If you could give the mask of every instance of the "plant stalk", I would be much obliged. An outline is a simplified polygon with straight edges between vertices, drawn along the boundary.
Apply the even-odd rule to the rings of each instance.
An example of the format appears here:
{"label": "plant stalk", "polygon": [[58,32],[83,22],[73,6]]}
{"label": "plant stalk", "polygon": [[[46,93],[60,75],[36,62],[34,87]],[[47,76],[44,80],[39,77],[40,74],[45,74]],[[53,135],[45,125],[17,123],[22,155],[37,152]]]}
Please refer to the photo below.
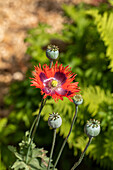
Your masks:
{"label": "plant stalk", "polygon": [[53,170],[54,170],[58,162],[63,150],[66,143],[71,133],[75,120],[77,116],[78,106],[79,105],[75,105],[75,112],[72,122],[69,132],[62,145],[59,153],[57,158],[53,167]]}
{"label": "plant stalk", "polygon": [[[28,160],[29,151],[30,151],[31,144],[33,140],[38,126],[40,118],[41,112],[46,102],[47,98],[44,100],[44,98],[42,98],[41,105],[39,111],[39,113],[35,119],[31,127],[29,135],[28,142],[30,140],[30,141],[27,153],[26,158],[26,164]],[[50,69],[52,67],[53,61],[54,60],[50,60]],[[31,136],[31,134],[32,134],[32,135]],[[31,138],[31,141],[30,139]]]}
{"label": "plant stalk", "polygon": [[50,168],[51,161],[52,157],[55,144],[56,134],[56,129],[54,129],[53,140],[50,154],[49,162],[47,170],[51,169]]}
{"label": "plant stalk", "polygon": [[[28,141],[29,141],[29,139],[30,139],[30,143],[29,143],[28,151],[27,151],[27,155],[26,155],[26,164],[28,162],[28,155],[29,155],[30,147],[31,147],[31,144],[34,138],[39,123],[39,120],[40,120],[40,115],[41,115],[41,112],[46,102],[47,98],[45,99],[45,102],[43,97],[41,102],[41,105],[39,110],[39,113],[35,119],[31,127]],[[32,135],[31,134],[32,133]],[[31,139],[30,139],[31,138]]]}
{"label": "plant stalk", "polygon": [[82,151],[81,155],[79,159],[74,165],[71,169],[72,170],[76,169],[78,166],[82,161],[84,157],[86,151],[91,142],[93,137],[89,137],[88,143],[87,143],[85,148],[83,152]]}
{"label": "plant stalk", "polygon": [[54,60],[50,60],[50,69],[52,67],[53,61]]}

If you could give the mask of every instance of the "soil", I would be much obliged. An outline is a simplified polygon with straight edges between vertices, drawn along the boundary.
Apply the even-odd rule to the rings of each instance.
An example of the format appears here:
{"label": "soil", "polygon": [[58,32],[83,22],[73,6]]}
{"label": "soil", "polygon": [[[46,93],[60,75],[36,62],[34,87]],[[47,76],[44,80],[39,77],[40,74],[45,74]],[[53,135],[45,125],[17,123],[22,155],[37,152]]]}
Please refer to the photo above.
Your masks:
{"label": "soil", "polygon": [[14,81],[21,81],[24,79],[29,63],[29,56],[26,56],[25,51],[26,53],[27,46],[28,45],[24,43],[24,40],[27,35],[27,30],[29,29],[37,26],[39,22],[47,23],[48,24],[52,26],[51,31],[52,32],[60,32],[63,26],[64,20],[62,16],[63,12],[61,7],[63,3],[70,4],[68,3],[75,4],[76,4],[82,1],[87,2],[85,3],[90,3],[90,2],[96,5],[103,0],[48,0],[14,0],[0,0],[0,94],[0,117],[8,116],[9,112],[9,111],[4,108],[4,105],[3,98],[8,92],[10,84]]}

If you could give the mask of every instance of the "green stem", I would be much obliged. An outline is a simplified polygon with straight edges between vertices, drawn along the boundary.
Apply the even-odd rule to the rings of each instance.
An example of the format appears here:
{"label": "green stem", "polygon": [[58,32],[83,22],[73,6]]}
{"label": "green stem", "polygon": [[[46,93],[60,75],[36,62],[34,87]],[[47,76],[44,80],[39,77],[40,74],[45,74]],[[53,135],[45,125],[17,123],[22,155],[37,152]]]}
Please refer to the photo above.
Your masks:
{"label": "green stem", "polygon": [[38,117],[36,117],[32,124],[29,134],[28,142],[31,137],[32,132],[36,122],[37,118]]}
{"label": "green stem", "polygon": [[50,60],[50,69],[52,67],[53,61],[54,60]]}
{"label": "green stem", "polygon": [[31,140],[33,141],[35,134],[36,131],[39,123],[41,112],[46,102],[47,98],[46,98],[44,103],[44,99],[42,99],[41,105],[38,116],[37,117],[36,123],[32,134]]}
{"label": "green stem", "polygon": [[54,132],[52,145],[50,155],[49,162],[47,170],[49,170],[52,157],[55,144],[56,134],[56,129],[54,129]]}
{"label": "green stem", "polygon": [[84,157],[86,151],[91,142],[93,137],[89,137],[88,143],[87,143],[85,148],[83,152],[82,151],[81,155],[79,159],[74,165],[71,169],[72,170],[76,169],[78,166],[82,161]]}
{"label": "green stem", "polygon": [[[30,151],[31,144],[34,138],[36,130],[38,126],[40,118],[41,112],[46,102],[47,98],[44,100],[44,98],[42,98],[40,109],[39,108],[39,113],[35,119],[31,127],[29,135],[28,142],[30,140],[30,141],[27,153],[26,158],[26,164],[28,160],[29,151]],[[52,66],[53,60],[50,60],[50,69]],[[31,134],[32,134],[32,135],[31,136]],[[31,138],[31,141],[30,139]]]}
{"label": "green stem", "polygon": [[[29,143],[28,151],[27,151],[27,155],[26,155],[26,164],[28,162],[28,155],[29,155],[29,151],[30,151],[31,144],[34,138],[39,123],[41,112],[46,102],[47,98],[45,99],[45,101],[44,101],[44,98],[42,99],[42,101],[41,101],[41,105],[39,110],[39,113],[35,119],[31,127],[31,129],[30,129],[29,139],[28,139],[29,142],[29,139],[30,139],[30,143]],[[31,135],[32,132],[32,135]],[[33,129],[33,128],[35,128]],[[30,138],[31,138],[31,139]]]}
{"label": "green stem", "polygon": [[62,152],[67,141],[71,133],[75,120],[77,116],[78,106],[79,105],[75,105],[76,109],[75,107],[75,112],[72,122],[69,132],[63,143],[57,158],[53,167],[53,170],[54,170],[58,162]]}

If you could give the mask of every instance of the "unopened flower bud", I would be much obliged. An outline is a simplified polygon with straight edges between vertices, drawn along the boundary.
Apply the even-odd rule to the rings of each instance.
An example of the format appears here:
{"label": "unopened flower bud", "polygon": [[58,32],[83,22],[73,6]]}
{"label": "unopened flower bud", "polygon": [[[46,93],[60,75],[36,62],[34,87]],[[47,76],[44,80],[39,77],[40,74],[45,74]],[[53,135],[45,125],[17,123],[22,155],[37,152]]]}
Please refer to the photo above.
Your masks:
{"label": "unopened flower bud", "polygon": [[46,55],[50,60],[54,60],[58,58],[59,54],[59,50],[58,46],[52,45],[48,45],[46,52]]}
{"label": "unopened flower bud", "polygon": [[94,119],[89,119],[91,120],[87,121],[86,126],[85,124],[84,130],[87,135],[87,136],[92,137],[93,137],[97,136],[100,132],[100,122],[99,121]]}
{"label": "unopened flower bud", "polygon": [[79,105],[83,103],[83,99],[81,95],[79,94],[78,94],[74,96],[73,99],[74,104]]}
{"label": "unopened flower bud", "polygon": [[51,128],[55,129],[60,127],[62,123],[62,119],[58,113],[54,113],[53,111],[52,115],[51,113],[48,119],[48,124]]}

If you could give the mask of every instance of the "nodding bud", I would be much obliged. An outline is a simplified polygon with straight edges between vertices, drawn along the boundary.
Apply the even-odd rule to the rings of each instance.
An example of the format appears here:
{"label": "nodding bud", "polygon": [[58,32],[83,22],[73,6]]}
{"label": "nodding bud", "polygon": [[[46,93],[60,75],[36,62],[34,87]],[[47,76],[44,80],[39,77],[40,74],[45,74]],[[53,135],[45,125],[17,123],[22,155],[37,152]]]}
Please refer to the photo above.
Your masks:
{"label": "nodding bud", "polygon": [[100,122],[99,121],[94,119],[89,119],[91,120],[87,121],[86,126],[85,124],[84,130],[87,135],[87,136],[91,137],[95,137],[95,136],[99,135],[100,131]]}
{"label": "nodding bud", "polygon": [[52,45],[48,45],[46,52],[46,55],[50,60],[54,60],[58,58],[59,54],[59,50],[58,46]]}
{"label": "nodding bud", "polygon": [[48,119],[48,124],[51,128],[55,129],[60,127],[62,123],[62,119],[58,113],[53,112],[52,115],[51,113]]}
{"label": "nodding bud", "polygon": [[78,95],[73,96],[73,100],[74,104],[79,105],[83,103],[83,99],[81,95],[80,94],[76,94]]}

